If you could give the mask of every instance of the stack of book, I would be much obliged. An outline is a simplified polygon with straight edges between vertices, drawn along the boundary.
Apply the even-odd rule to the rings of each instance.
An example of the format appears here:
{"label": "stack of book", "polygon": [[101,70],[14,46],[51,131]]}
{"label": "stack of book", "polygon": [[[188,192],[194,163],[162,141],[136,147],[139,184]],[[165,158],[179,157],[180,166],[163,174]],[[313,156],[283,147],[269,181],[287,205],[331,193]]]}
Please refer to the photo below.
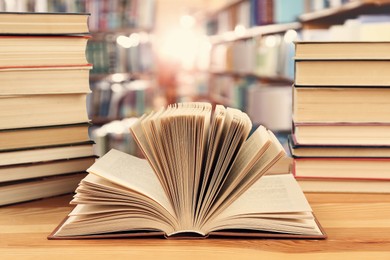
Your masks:
{"label": "stack of book", "polygon": [[297,42],[295,65],[296,70],[293,98],[293,133],[289,141],[291,152],[294,157],[294,173],[304,191],[329,192],[390,192],[390,73],[390,42]]}
{"label": "stack of book", "polygon": [[88,36],[87,14],[19,13],[0,13],[0,178],[0,205],[3,205],[73,192],[79,181],[85,176],[84,172],[94,161],[93,148],[88,133],[89,122],[86,106],[86,98],[89,91],[89,72],[91,65],[86,61],[85,52]]}

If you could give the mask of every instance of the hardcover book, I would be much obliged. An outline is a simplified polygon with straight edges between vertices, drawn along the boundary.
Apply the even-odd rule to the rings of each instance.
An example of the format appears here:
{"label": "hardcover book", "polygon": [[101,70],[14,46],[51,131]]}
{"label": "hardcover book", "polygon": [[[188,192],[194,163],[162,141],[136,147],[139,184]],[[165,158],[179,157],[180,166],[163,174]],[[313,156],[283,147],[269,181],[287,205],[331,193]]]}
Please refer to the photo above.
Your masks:
{"label": "hardcover book", "polygon": [[81,144],[90,141],[88,130],[89,130],[90,123],[82,123],[78,124],[73,124],[54,126],[49,126],[25,128],[21,128],[0,130],[0,152],[10,150],[21,150],[33,148],[40,148],[70,144]]}
{"label": "hardcover book", "polygon": [[61,195],[67,193],[71,193],[80,181],[80,180],[86,176],[85,172],[78,172],[80,173],[75,173],[58,176],[50,177],[38,178],[30,179],[23,181],[18,181],[9,183],[1,184],[0,182],[0,206],[6,205],[38,199]]}
{"label": "hardcover book", "polygon": [[54,13],[10,12],[0,12],[0,34],[27,35],[25,34],[38,35],[47,35],[70,34],[89,34],[88,23],[89,13]]}
{"label": "hardcover book", "polygon": [[368,42],[364,41],[346,42],[336,41],[299,41],[295,43],[295,60],[381,60],[385,59],[386,60],[390,59],[390,46],[389,42],[384,42],[372,41]]}
{"label": "hardcover book", "polygon": [[390,124],[377,122],[371,123],[327,123],[323,122],[315,123],[301,123],[293,122],[293,133],[294,141],[299,145],[325,145],[334,146],[338,145],[343,146],[390,146]]}
{"label": "hardcover book", "polygon": [[321,179],[296,177],[298,183],[303,191],[307,192],[326,193],[389,193],[390,189],[390,181],[386,180],[377,180],[355,179],[341,179],[323,178]]}
{"label": "hardcover book", "polygon": [[332,144],[334,145],[316,143],[318,144],[302,144],[298,143],[296,138],[294,134],[288,136],[288,144],[292,157],[303,157],[310,158],[314,157],[321,158],[330,158],[334,157],[336,158],[340,157],[351,158],[390,158],[390,145],[387,144],[379,145],[355,144],[353,145],[345,143],[343,144]]}
{"label": "hardcover book", "polygon": [[[1,95],[24,95],[47,94],[59,94],[82,93],[86,93],[90,92],[89,81],[89,75],[92,64],[86,64],[81,66],[36,66],[12,68],[4,67],[0,68],[0,83],[1,81],[0,91]],[[14,87],[16,83],[18,87]]]}
{"label": "hardcover book", "polygon": [[252,126],[249,116],[239,110],[216,105],[213,113],[210,103],[182,103],[173,105],[143,116],[129,128],[147,160],[144,160],[112,149],[88,169],[89,175],[81,181],[71,202],[75,207],[65,220],[49,235],[49,239],[69,239],[135,236],[196,237],[219,236],[313,238],[319,239],[326,237],[315,217],[310,206],[291,173],[266,175],[270,168],[287,156],[283,148],[272,132],[261,126],[249,136]]}
{"label": "hardcover book", "polygon": [[388,101],[390,98],[390,88],[329,88],[307,87],[301,87],[293,86],[293,118],[295,123],[358,123],[362,124],[379,123],[390,123],[390,107]]}
{"label": "hardcover book", "polygon": [[294,161],[292,170],[294,175],[299,178],[306,178],[322,180],[323,179],[366,180],[381,180],[390,181],[389,173],[390,169],[390,158],[362,158],[340,157],[318,158],[313,157],[311,158],[301,157],[303,158],[295,158]]}
{"label": "hardcover book", "polygon": [[23,67],[40,66],[53,67],[64,66],[62,67],[71,66],[76,67],[85,66],[88,62],[85,54],[87,43],[89,36],[73,36],[63,35],[53,36],[31,35],[21,35],[17,36],[11,35],[0,35],[0,67],[16,68]]}
{"label": "hardcover book", "polygon": [[84,123],[89,122],[86,105],[87,93],[75,93],[73,94],[36,95],[10,95],[0,96],[0,130],[8,129],[36,127]]}

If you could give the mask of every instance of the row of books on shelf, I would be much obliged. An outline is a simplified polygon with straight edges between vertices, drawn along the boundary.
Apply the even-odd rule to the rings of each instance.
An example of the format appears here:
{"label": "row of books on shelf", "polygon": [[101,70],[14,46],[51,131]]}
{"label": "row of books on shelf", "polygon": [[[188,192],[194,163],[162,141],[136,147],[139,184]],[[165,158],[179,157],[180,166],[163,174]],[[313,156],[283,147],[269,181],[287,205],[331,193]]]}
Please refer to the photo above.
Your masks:
{"label": "row of books on shelf", "polygon": [[94,64],[91,74],[122,73],[149,73],[154,71],[154,56],[151,44],[149,41],[140,41],[144,34],[142,33],[134,33],[128,37],[124,35],[106,35],[103,40],[93,39],[88,42],[87,53],[87,57],[90,62]]}
{"label": "row of books on shelf", "polygon": [[273,24],[291,23],[299,20],[299,16],[305,13],[319,11],[328,8],[332,8],[339,7],[351,1],[352,0],[299,0],[295,1],[283,0],[240,0],[227,5],[226,7],[210,16],[206,23],[206,33],[209,35],[221,34],[232,31],[238,31],[247,29],[251,27]]}
{"label": "row of books on shelf", "polygon": [[[147,79],[144,80],[140,79],[128,79],[118,82],[113,81],[110,79],[104,79],[99,81],[93,82],[91,84],[92,93],[88,97],[87,105],[88,109],[88,113],[93,122],[99,124],[99,120],[95,122],[94,119],[100,119],[104,121],[112,119],[116,119],[130,117],[139,116],[150,110],[153,105],[154,95],[154,81]],[[113,74],[117,76],[122,74]]]}
{"label": "row of books on shelf", "polygon": [[211,51],[210,66],[210,70],[213,72],[230,72],[255,75],[261,77],[278,77],[292,80],[294,76],[294,62],[293,64],[294,48],[293,41],[298,39],[298,33],[292,30],[290,30],[283,34],[279,34],[263,36],[242,40],[222,43],[214,45]]}
{"label": "row of books on shelf", "polygon": [[390,63],[389,56],[390,44],[386,42],[298,42],[296,46],[296,53],[295,64],[296,68],[295,85],[293,89],[293,132],[289,142],[292,154],[295,157],[293,171],[304,191],[365,192],[390,192],[390,155],[389,151],[390,109],[390,98],[389,77],[386,72]]}
{"label": "row of books on shelf", "polygon": [[343,5],[353,1],[355,0],[306,0],[305,3],[305,13],[311,12],[320,11],[324,9],[331,8],[337,8],[343,6]]}
{"label": "row of books on shelf", "polygon": [[0,11],[13,12],[51,12],[56,13],[60,12],[69,13],[82,13],[86,12],[91,14],[89,21],[89,27],[92,32],[97,31],[106,31],[130,28],[142,28],[146,30],[149,30],[153,28],[155,16],[155,0],[57,0],[59,1],[46,0],[14,1],[0,0]]}
{"label": "row of books on shelf", "polygon": [[342,24],[333,25],[328,28],[306,28],[302,30],[301,35],[302,40],[309,41],[386,41],[390,40],[390,34],[388,33],[390,26],[390,16],[384,10],[384,14],[369,14],[361,15],[356,18],[348,19]]}
{"label": "row of books on shelf", "polygon": [[222,10],[210,16],[206,23],[206,31],[208,35],[222,34],[226,32],[248,28],[261,25],[269,24],[288,23],[297,21],[299,16],[306,11],[306,5],[305,0],[292,1],[284,0],[247,0],[245,1],[238,1],[228,6]]}
{"label": "row of books on shelf", "polygon": [[241,109],[247,113],[255,125],[263,125],[275,132],[287,132],[291,130],[292,98],[291,84],[283,83],[284,84],[267,83],[263,83],[256,78],[246,77],[238,77],[227,75],[212,76],[210,93],[212,100],[218,103]]}
{"label": "row of books on shelf", "polygon": [[143,156],[130,132],[130,127],[139,119],[136,117],[130,117],[120,120],[114,120],[105,124],[100,126],[94,125],[90,130],[91,138],[95,141],[94,150],[96,155],[100,157],[107,153],[112,149],[114,149],[139,157],[143,157]]}
{"label": "row of books on shelf", "polygon": [[100,0],[98,1],[86,1],[86,9],[93,14],[89,22],[90,30],[93,31],[99,31],[120,29],[127,28],[142,28],[150,31],[154,25],[156,4],[154,0]]}
{"label": "row of books on shelf", "polygon": [[0,0],[0,10],[4,12],[51,12],[55,13],[60,12],[68,12],[72,13],[81,12],[87,12],[85,7],[86,3],[91,0],[60,0],[56,1],[46,0],[38,0],[18,1]]}
{"label": "row of books on shelf", "polygon": [[[54,15],[57,19],[51,20],[53,14],[28,14],[2,13],[0,21],[8,21],[4,24],[0,23],[1,31],[8,34],[0,36],[0,76],[1,80],[0,95],[0,205],[10,204],[23,201],[72,192],[78,183],[85,175],[85,170],[95,159],[93,151],[93,144],[88,134],[89,122],[86,106],[86,98],[89,92],[89,72],[91,65],[86,61],[85,52],[88,37],[84,36],[86,27],[87,15],[81,15],[85,24],[74,27],[72,33],[63,31],[63,23],[72,24],[74,16],[61,14]],[[20,28],[20,24],[30,24],[24,28],[24,32]],[[52,21],[41,22],[48,18]]]}

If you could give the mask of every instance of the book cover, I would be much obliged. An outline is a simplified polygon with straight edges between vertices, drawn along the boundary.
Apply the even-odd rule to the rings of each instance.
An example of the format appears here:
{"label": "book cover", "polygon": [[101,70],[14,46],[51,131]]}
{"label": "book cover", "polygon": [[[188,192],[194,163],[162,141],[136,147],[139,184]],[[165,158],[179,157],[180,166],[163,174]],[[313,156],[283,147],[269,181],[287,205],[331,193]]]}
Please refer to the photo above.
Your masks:
{"label": "book cover", "polygon": [[87,93],[77,93],[73,94],[64,94],[42,95],[16,95],[0,96],[0,129],[9,129],[31,127],[69,124],[84,123],[89,121],[87,112],[86,101]]}
{"label": "book cover", "polygon": [[366,157],[377,158],[390,158],[390,145],[366,145],[357,143],[355,144],[318,144],[300,144],[298,143],[294,134],[288,136],[288,145],[292,156],[298,158],[303,157],[307,158],[314,157],[323,157],[327,158],[338,157],[362,158]]}
{"label": "book cover", "polygon": [[[0,68],[0,80],[2,83],[0,87],[0,91],[1,95],[24,95],[47,94],[58,94],[81,93],[90,93],[89,82],[89,72],[92,68],[92,64],[86,64],[82,66],[48,66],[50,67],[39,66],[17,67],[18,68],[6,67]],[[18,86],[14,87],[16,83]]]}
{"label": "book cover", "polygon": [[[376,123],[390,123],[390,104],[388,101],[390,98],[390,88],[352,88],[330,87],[326,88],[306,87],[305,88],[293,86],[293,120],[297,123],[355,123],[359,124]],[[326,75],[323,70],[321,75]]]}
{"label": "book cover", "polygon": [[352,194],[361,193],[367,193],[374,194],[378,193],[385,194],[389,193],[390,189],[390,181],[378,180],[361,180],[355,179],[351,180],[341,179],[320,179],[300,178],[296,177],[297,181],[301,188],[305,193],[311,192],[320,193],[354,193]]}
{"label": "book cover", "polygon": [[390,59],[390,43],[386,41],[295,41],[295,60],[386,60]]}
{"label": "book cover", "polygon": [[85,172],[61,176],[48,177],[16,182],[12,184],[0,185],[0,206],[8,205],[17,203],[55,196],[74,192],[73,191],[82,178],[86,176]]}
{"label": "book cover", "polygon": [[344,122],[330,123],[321,122],[315,123],[304,123],[294,122],[292,127],[293,133],[292,138],[297,145],[310,145],[319,146],[324,145],[335,146],[339,145],[340,146],[386,146],[390,145],[390,124],[386,123],[380,123],[376,122],[370,123],[348,123]]}
{"label": "book cover", "polygon": [[88,23],[89,13],[59,13],[37,12],[0,12],[0,34],[19,35],[44,35],[85,34],[89,34]]}
{"label": "book cover", "polygon": [[63,175],[85,171],[88,168],[95,162],[96,157],[92,156],[93,157],[85,157],[70,159],[63,159],[57,160],[32,163],[21,164],[9,166],[0,166],[0,185],[2,185],[20,180],[33,179],[43,177]]}
{"label": "book cover", "polygon": [[67,36],[63,35],[55,36],[29,35],[12,36],[0,35],[0,67],[6,67],[13,68],[33,66],[83,66],[88,64],[85,53],[87,42],[90,37],[88,36]]}
{"label": "book cover", "polygon": [[343,179],[352,180],[356,179],[365,180],[381,180],[390,181],[389,171],[390,172],[390,158],[376,158],[336,157],[321,158],[311,157],[312,158],[304,157],[295,157],[293,164],[292,171],[295,177],[321,180],[322,179]]}
{"label": "book cover", "polygon": [[347,60],[349,59],[338,60],[332,59],[334,60],[295,60],[295,82],[296,86],[306,86],[311,87],[315,86],[352,87],[365,87],[369,88],[388,87],[390,83],[390,76],[386,73],[390,68],[390,64],[389,60],[380,59],[374,60]]}
{"label": "book cover", "polygon": [[53,126],[49,126],[22,128],[0,130],[0,151],[19,150],[35,148],[39,148],[62,145],[69,144],[78,144],[88,142],[90,141],[89,132],[90,123],[81,123],[79,124],[74,124]]}
{"label": "book cover", "polygon": [[84,157],[93,156],[95,155],[93,149],[93,141],[83,143],[74,145],[70,144],[52,147],[36,148],[22,150],[6,151],[0,152],[0,166],[7,166],[20,164],[31,163],[64,159],[68,159]]}

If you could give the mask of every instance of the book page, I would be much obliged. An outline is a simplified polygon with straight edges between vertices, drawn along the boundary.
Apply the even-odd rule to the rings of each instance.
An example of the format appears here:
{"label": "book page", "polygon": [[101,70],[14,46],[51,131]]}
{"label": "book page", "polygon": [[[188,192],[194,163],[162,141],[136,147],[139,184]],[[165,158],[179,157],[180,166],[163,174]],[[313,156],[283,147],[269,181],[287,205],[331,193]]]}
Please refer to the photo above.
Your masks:
{"label": "book page", "polygon": [[198,197],[198,191],[204,168],[204,159],[206,152],[206,147],[211,115],[211,105],[207,103],[203,103],[190,102],[170,105],[166,110],[162,110],[152,116],[144,117],[140,124],[134,124],[131,129],[134,136],[141,147],[145,147],[146,156],[156,172],[161,183],[176,214],[180,219],[183,227],[188,228],[193,226],[195,209]]}
{"label": "book page", "polygon": [[178,198],[180,203],[178,210],[183,229],[193,228],[195,206],[197,201],[197,193],[199,185],[200,176],[203,170],[203,160],[207,140],[211,108],[210,104],[198,103],[178,104],[178,108],[175,114],[166,122],[165,127],[172,130],[168,140],[173,143],[174,157],[170,164],[177,166],[176,172],[171,172],[179,188]]}
{"label": "book page", "polygon": [[198,217],[199,212],[203,204],[203,200],[206,192],[208,188],[211,177],[210,177],[212,166],[213,168],[216,162],[215,159],[219,150],[218,147],[220,145],[219,141],[222,135],[223,128],[226,115],[226,109],[221,105],[217,105],[215,109],[211,124],[210,125],[208,140],[207,150],[207,154],[205,160],[205,166],[204,171],[201,178],[200,189],[198,198],[196,211],[195,215]]}
{"label": "book page", "polygon": [[258,230],[311,235],[321,235],[322,233],[315,221],[311,208],[299,186],[291,174],[276,175],[264,176],[261,178],[236,200],[217,216],[202,227],[203,232],[209,232],[212,230],[235,228]]}
{"label": "book page", "polygon": [[[144,125],[149,119],[155,115],[155,113],[153,112],[149,114],[150,115],[145,114],[137,121],[130,127],[130,131],[134,138],[138,146],[145,156],[156,173],[161,183],[164,183],[164,174],[163,176],[161,165],[158,164],[157,160],[154,156],[154,151],[152,146],[148,140],[149,136],[145,133],[144,132]],[[157,112],[161,114],[161,111]]]}
{"label": "book page", "polygon": [[248,139],[244,144],[238,155],[236,160],[233,165],[226,179],[224,186],[223,191],[229,188],[233,190],[247,174],[252,168],[255,164],[271,145],[271,141],[269,137],[268,133],[265,127],[260,126]]}
{"label": "book page", "polygon": [[171,153],[166,151],[171,151],[171,142],[164,142],[169,139],[161,127],[161,117],[165,117],[173,111],[171,107],[166,108],[168,109],[161,109],[157,113],[153,113],[153,115],[147,117],[143,120],[141,122],[142,131],[138,130],[138,132],[136,128],[132,129],[134,130],[135,137],[144,135],[147,139],[141,141],[140,145],[150,147],[150,154],[145,158],[153,165],[157,165],[152,169],[154,169],[165,191],[168,195],[170,200],[176,209],[176,204],[175,202],[177,197],[176,190],[177,190],[176,183],[172,179],[171,173],[174,166],[169,163],[170,160],[169,157]]}
{"label": "book page", "polygon": [[[219,193],[219,195],[208,214],[204,219],[212,218],[216,216],[233,202],[262,176],[279,160],[285,155],[285,151],[279,142],[273,134],[265,129],[266,128],[259,127],[252,136],[254,139],[248,139],[245,146],[246,146],[245,153],[241,153],[240,158],[234,163],[240,165],[241,160],[246,160],[253,157],[253,162],[247,162],[253,166],[242,169],[237,168],[230,174],[230,178],[226,182]],[[264,146],[265,151],[262,151],[260,144]],[[260,147],[249,145],[257,143]]]}
{"label": "book page", "polygon": [[147,161],[113,149],[94,163],[87,171],[115,183],[143,194],[154,200],[168,210],[174,216],[174,212],[172,206],[163,189],[157,177]]}
{"label": "book page", "polygon": [[244,113],[237,109],[228,108],[226,111],[226,118],[223,125],[222,134],[218,145],[219,151],[218,155],[214,160],[209,180],[203,180],[208,182],[208,187],[206,191],[200,212],[198,217],[202,218],[205,213],[211,208],[216,197],[227,176],[227,174],[237,158],[237,155],[245,140],[248,136],[252,125],[248,116]]}
{"label": "book page", "polygon": [[277,213],[300,212],[304,212],[311,211],[311,208],[299,186],[292,174],[281,174],[277,175],[263,176],[258,180],[244,193],[221,213],[217,218],[232,217],[230,216],[239,215],[265,213]]}
{"label": "book page", "polygon": [[[54,235],[55,237],[78,236],[82,236],[85,238],[93,238],[94,234],[98,235],[106,233],[112,233],[125,231],[129,233],[134,232],[139,233],[163,231],[168,234],[174,232],[172,227],[155,219],[147,218],[142,216],[134,217],[127,213],[119,214],[108,213],[98,218],[91,218],[91,215],[85,215],[69,216],[67,219]],[[75,211],[82,210],[82,205],[77,205]]]}
{"label": "book page", "polygon": [[[218,190],[214,186],[215,192],[221,192],[221,188],[223,194],[227,187],[233,190],[238,184],[248,171],[252,168],[254,164],[270,145],[271,144],[269,140],[267,130],[261,126],[245,141],[237,155],[234,162],[231,167],[228,173],[225,174],[223,182],[221,186]],[[201,220],[204,216],[207,212],[205,208],[201,211],[202,215],[198,216]],[[212,204],[211,203],[209,198],[208,205]],[[210,190],[207,195],[211,196],[210,195]],[[214,197],[212,201],[215,201],[215,197]],[[221,197],[221,194],[218,195]]]}

